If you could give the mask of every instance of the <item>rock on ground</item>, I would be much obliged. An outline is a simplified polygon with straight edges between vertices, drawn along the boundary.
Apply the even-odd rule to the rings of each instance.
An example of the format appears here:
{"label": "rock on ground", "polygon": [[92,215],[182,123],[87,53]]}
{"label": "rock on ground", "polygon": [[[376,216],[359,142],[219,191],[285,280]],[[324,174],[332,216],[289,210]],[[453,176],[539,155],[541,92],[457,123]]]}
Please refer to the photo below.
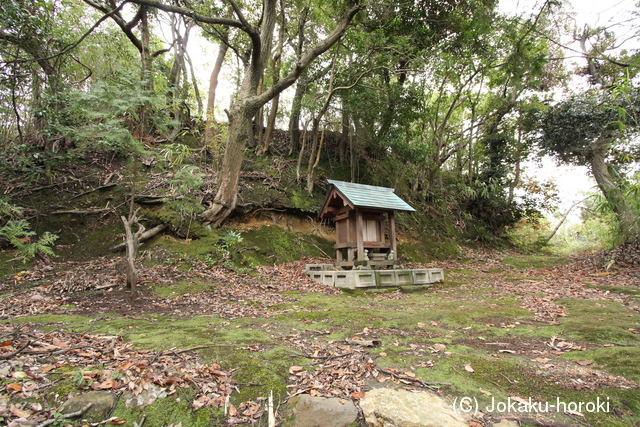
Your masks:
{"label": "rock on ground", "polygon": [[465,420],[454,412],[451,406],[443,399],[432,393],[424,391],[412,392],[402,389],[380,388],[367,392],[360,402],[365,418],[366,426],[371,427],[467,427]]}
{"label": "rock on ground", "polygon": [[345,427],[356,424],[358,416],[358,410],[352,401],[347,399],[333,398],[315,397],[305,394],[296,396],[289,400],[285,414],[285,426],[290,427]]}
{"label": "rock on ground", "polygon": [[65,414],[74,413],[83,409],[90,403],[92,404],[88,410],[80,416],[80,419],[86,419],[95,422],[102,422],[108,415],[117,402],[117,399],[115,395],[106,391],[90,391],[90,392],[73,397],[65,402],[58,412]]}

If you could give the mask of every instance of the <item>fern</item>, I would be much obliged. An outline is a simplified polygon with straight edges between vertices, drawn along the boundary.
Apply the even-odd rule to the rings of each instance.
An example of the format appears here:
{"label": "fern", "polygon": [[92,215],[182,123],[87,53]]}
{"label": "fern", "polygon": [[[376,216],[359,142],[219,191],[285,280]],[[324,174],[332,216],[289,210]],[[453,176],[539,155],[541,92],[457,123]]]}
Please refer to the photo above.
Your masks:
{"label": "fern", "polygon": [[60,237],[55,234],[46,231],[38,240],[34,241],[31,238],[37,234],[30,229],[29,223],[23,219],[19,220],[9,220],[0,230],[0,238],[4,238],[11,246],[15,247],[25,263],[29,260],[32,259],[39,253],[49,256],[56,256],[52,248],[55,242]]}
{"label": "fern", "polygon": [[0,198],[0,219],[7,217],[11,219],[21,217],[23,214],[23,208],[15,205],[10,204],[8,200],[4,198]]}

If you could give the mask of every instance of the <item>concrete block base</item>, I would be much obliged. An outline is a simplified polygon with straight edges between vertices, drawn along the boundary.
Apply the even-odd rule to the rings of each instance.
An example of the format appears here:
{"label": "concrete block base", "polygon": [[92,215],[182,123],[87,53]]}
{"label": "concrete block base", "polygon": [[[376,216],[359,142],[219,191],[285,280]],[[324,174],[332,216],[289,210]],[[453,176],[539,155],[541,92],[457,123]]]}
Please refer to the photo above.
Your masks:
{"label": "concrete block base", "polygon": [[[424,285],[428,286],[434,283],[439,282],[444,280],[444,274],[443,270],[438,268],[424,269],[362,270],[330,271],[319,269],[311,269],[307,268],[306,274],[316,282],[329,286],[348,289],[386,287],[394,287]],[[316,267],[321,265],[313,265]]]}

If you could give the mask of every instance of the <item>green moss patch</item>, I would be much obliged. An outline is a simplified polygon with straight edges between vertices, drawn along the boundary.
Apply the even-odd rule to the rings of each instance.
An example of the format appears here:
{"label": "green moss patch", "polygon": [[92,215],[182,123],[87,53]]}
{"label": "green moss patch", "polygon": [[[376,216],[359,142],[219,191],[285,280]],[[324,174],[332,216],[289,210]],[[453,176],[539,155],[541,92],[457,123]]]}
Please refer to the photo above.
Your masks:
{"label": "green moss patch", "polygon": [[325,257],[327,253],[333,253],[333,243],[312,234],[290,233],[278,226],[263,226],[257,229],[250,230],[242,234],[243,244],[232,254],[235,261],[249,265],[275,265],[295,261],[303,256],[320,257]]}
{"label": "green moss patch", "polygon": [[132,426],[136,423],[140,423],[143,418],[145,419],[144,424],[151,426],[180,425],[184,427],[207,427],[213,425],[222,425],[224,419],[223,408],[202,408],[197,411],[190,407],[190,403],[195,396],[195,392],[192,388],[186,389],[176,388],[177,392],[165,398],[156,400],[155,402],[143,407],[126,407],[124,399],[119,399],[117,406],[113,412],[112,416],[125,421],[127,426]]}
{"label": "green moss patch", "polygon": [[624,344],[635,343],[640,343],[640,334],[635,333],[631,330],[640,330],[640,313],[632,311],[617,302],[600,300],[561,299],[557,301],[564,305],[568,314],[566,318],[561,319],[562,326],[568,336],[594,343],[620,343]]}
{"label": "green moss patch", "polygon": [[626,347],[621,347],[599,347],[592,350],[580,352],[570,352],[563,355],[566,359],[582,361],[593,361],[593,369],[599,369],[607,371],[614,374],[623,376],[627,379],[633,381],[640,382],[640,371],[637,366],[640,366],[640,346]]}
{"label": "green moss patch", "polygon": [[546,269],[561,265],[567,264],[571,262],[570,258],[564,257],[560,257],[532,255],[526,256],[510,256],[505,258],[503,262],[505,266],[511,267],[522,270],[533,269]]}

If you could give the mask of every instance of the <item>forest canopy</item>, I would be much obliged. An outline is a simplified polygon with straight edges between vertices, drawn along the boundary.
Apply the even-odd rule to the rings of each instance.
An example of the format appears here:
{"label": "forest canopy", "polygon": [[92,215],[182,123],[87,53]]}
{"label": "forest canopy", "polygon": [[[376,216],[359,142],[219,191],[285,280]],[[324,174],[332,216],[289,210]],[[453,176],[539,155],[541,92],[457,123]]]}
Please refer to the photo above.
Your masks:
{"label": "forest canopy", "polygon": [[[138,161],[151,149],[162,150],[176,169],[186,154],[200,157],[191,177],[213,176],[211,195],[198,198],[192,211],[202,223],[220,225],[239,208],[239,186],[243,161],[277,155],[294,163],[297,191],[313,195],[322,163],[339,164],[352,181],[396,188],[422,214],[452,232],[482,239],[500,235],[523,219],[534,221],[555,208],[558,200],[554,185],[526,174],[525,164],[542,156],[554,156],[559,163],[587,165],[602,196],[601,208],[610,210],[617,225],[618,242],[636,241],[638,234],[637,132],[638,128],[637,50],[625,46],[615,27],[580,26],[571,14],[568,2],[547,0],[524,16],[503,13],[495,0],[411,0],[399,2],[323,1],[306,4],[284,0],[123,0],[6,0],[0,10],[0,172],[7,185],[17,178],[35,183],[53,179],[58,165],[98,152]],[[208,59],[207,82],[202,82],[190,48],[195,43],[205,44],[216,54]],[[233,93],[227,106],[221,102],[220,91]],[[632,19],[629,31],[636,35],[637,23]]]}

